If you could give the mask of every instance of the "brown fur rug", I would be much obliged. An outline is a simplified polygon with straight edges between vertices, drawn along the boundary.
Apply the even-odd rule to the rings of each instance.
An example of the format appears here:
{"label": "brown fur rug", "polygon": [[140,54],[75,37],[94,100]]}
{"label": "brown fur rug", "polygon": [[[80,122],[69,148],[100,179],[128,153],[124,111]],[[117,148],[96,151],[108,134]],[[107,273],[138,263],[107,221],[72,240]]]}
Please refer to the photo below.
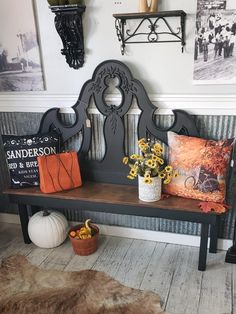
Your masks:
{"label": "brown fur rug", "polygon": [[61,314],[78,314],[155,314],[164,313],[161,309],[159,296],[151,292],[146,292],[139,290],[126,287],[102,272],[91,270],[87,270],[76,272],[68,272],[52,270],[43,270],[30,264],[24,256],[16,255],[3,260],[0,270],[0,313],[17,314],[25,313],[34,314]]}

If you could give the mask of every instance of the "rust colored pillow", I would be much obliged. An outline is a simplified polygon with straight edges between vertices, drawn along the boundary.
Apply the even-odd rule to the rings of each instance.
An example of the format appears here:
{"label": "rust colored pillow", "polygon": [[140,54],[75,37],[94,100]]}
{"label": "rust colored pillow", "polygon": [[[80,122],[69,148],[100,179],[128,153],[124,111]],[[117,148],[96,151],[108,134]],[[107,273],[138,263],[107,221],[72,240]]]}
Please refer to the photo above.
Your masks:
{"label": "rust colored pillow", "polygon": [[65,190],[73,189],[82,185],[81,175],[80,174],[80,170],[77,153],[74,151],[66,152],[58,154],[53,154],[46,156],[41,156],[37,157],[40,179],[40,190],[44,193],[53,193]]}
{"label": "rust colored pillow", "polygon": [[226,177],[229,163],[234,142],[234,139],[221,140],[217,141],[179,135],[173,132],[168,132],[169,156],[169,163],[179,174],[178,178],[173,178],[171,183],[165,186],[165,192],[169,194],[189,198],[222,203],[225,201],[226,187]]}

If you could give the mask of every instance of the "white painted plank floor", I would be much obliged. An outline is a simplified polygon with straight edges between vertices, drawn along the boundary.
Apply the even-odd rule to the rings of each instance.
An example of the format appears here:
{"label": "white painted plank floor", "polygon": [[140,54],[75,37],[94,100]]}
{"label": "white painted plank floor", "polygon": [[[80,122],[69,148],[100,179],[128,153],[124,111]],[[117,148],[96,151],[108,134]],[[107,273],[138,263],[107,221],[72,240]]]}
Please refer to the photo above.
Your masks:
{"label": "white painted plank floor", "polygon": [[22,239],[20,226],[15,224],[0,223],[0,261],[5,257],[15,254],[24,254],[33,264],[46,269],[55,269],[69,271],[78,271],[84,269],[94,269],[105,272],[122,283],[128,286],[152,291],[159,294],[161,298],[163,307],[168,312],[172,314],[236,314],[236,265],[224,263],[226,251],[221,251],[216,254],[208,254],[207,269],[204,273],[197,270],[198,258],[198,248],[193,247],[169,244],[155,242],[108,236],[100,236],[99,245],[97,252],[89,256],[82,257],[74,254],[69,240],[62,245],[54,249],[41,249],[32,244],[28,245],[24,244]]}

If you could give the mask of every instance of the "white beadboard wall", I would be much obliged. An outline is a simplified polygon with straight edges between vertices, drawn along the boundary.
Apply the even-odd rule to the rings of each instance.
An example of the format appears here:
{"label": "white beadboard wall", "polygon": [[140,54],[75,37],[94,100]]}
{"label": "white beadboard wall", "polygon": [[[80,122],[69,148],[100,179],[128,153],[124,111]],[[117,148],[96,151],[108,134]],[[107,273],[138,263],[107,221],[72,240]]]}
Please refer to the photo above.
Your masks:
{"label": "white beadboard wall", "polygon": [[[157,109],[156,113],[167,115],[171,114],[173,109],[182,109],[187,111],[188,113],[196,115],[236,115],[236,94],[222,95],[189,95],[185,94],[181,95],[165,95],[149,94],[149,97]],[[31,94],[16,94],[10,94],[6,95],[0,95],[0,112],[44,112],[53,107],[58,107],[62,113],[70,113],[74,111],[70,108],[76,103],[79,95],[59,95],[53,94],[49,95]],[[115,94],[107,96],[107,101],[115,103],[121,99]],[[134,108],[129,111],[130,114],[139,114],[139,110]],[[90,109],[90,113],[99,113],[94,109]]]}

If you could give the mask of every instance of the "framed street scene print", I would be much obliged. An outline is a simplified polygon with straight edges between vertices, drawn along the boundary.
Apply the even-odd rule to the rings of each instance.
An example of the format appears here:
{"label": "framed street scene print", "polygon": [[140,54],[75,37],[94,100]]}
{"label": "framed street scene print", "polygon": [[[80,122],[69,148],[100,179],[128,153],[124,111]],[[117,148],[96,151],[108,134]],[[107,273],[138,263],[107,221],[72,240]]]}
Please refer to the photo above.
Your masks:
{"label": "framed street scene print", "polygon": [[22,0],[18,1],[12,0],[1,0],[0,3],[0,66],[0,92],[4,92],[39,91],[44,90],[44,83],[41,59],[40,58],[40,54],[34,11],[34,5],[32,0]]}

